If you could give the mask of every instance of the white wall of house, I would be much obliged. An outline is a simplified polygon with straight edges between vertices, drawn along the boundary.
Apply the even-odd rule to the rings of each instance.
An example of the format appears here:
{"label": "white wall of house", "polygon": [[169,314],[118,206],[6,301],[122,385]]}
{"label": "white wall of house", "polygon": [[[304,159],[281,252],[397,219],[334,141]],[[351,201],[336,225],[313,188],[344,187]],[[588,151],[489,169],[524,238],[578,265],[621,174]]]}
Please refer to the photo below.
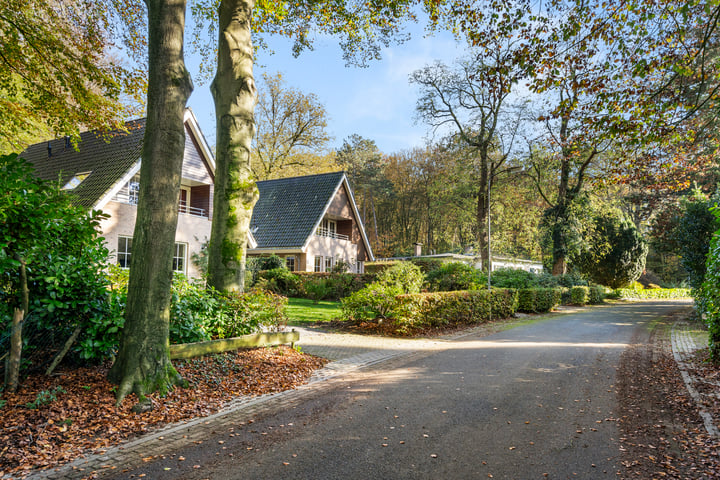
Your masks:
{"label": "white wall of house", "polygon": [[358,251],[358,246],[349,240],[345,240],[314,235],[308,244],[306,251],[307,261],[305,267],[305,271],[314,271],[315,257],[323,257],[323,266],[326,258],[331,258],[333,267],[338,258],[354,266],[353,272],[356,268]]}
{"label": "white wall of house", "polygon": [[[100,225],[106,246],[111,251],[111,262],[115,263],[119,237],[133,237],[134,227],[137,215],[137,206],[125,203],[110,201],[102,210],[111,217],[103,220]],[[200,273],[193,264],[191,260],[191,255],[200,251],[203,243],[210,238],[211,222],[209,218],[193,216],[179,213],[175,242],[187,244],[185,262],[187,275],[196,278],[200,277]]]}

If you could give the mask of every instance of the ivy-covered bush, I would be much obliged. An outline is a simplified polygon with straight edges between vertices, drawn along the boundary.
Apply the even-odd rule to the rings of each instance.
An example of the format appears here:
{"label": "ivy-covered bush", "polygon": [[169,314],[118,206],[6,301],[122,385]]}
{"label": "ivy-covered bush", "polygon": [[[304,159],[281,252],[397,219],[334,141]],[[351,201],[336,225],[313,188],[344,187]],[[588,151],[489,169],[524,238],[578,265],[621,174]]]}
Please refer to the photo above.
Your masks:
{"label": "ivy-covered bush", "polygon": [[430,271],[426,275],[426,285],[428,290],[433,291],[455,291],[476,289],[487,284],[487,278],[484,273],[468,264],[461,262],[448,262],[442,264],[440,267]]}

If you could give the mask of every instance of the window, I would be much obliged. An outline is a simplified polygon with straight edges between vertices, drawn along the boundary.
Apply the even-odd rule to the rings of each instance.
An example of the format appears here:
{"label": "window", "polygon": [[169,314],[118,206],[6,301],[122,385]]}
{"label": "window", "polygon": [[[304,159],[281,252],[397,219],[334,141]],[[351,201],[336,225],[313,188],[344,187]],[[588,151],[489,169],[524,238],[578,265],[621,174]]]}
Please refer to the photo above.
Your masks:
{"label": "window", "polygon": [[132,205],[137,205],[139,196],[139,175],[135,175],[127,184],[128,194],[128,203]]}
{"label": "window", "polygon": [[[130,262],[132,246],[132,237],[124,237],[118,237],[117,260],[117,264],[122,268],[130,268]],[[181,273],[185,273],[186,268],[187,248],[187,244],[183,243],[175,243],[175,246],[173,258],[173,271]]]}
{"label": "window", "polygon": [[179,213],[189,213],[190,190],[185,187],[181,187],[180,193],[179,206]]}
{"label": "window", "polygon": [[82,173],[77,173],[61,188],[64,190],[72,190],[78,187],[92,172],[84,172]]}
{"label": "window", "polygon": [[335,238],[337,234],[337,223],[335,220],[325,219],[324,218],[318,227],[316,234],[319,236],[325,236]]}
{"label": "window", "polygon": [[325,271],[328,272],[332,271],[333,263],[333,257],[327,256],[329,257],[325,257]]}
{"label": "window", "polygon": [[173,271],[180,273],[185,273],[186,264],[186,260],[187,244],[183,243],[175,243],[175,249],[173,259]]}
{"label": "window", "polygon": [[130,259],[132,243],[132,237],[118,237],[117,260],[117,264],[122,268],[130,268]]}
{"label": "window", "polygon": [[296,260],[295,256],[288,256],[286,257],[285,258],[286,262],[286,266],[289,271],[295,271],[296,264]]}
{"label": "window", "polygon": [[323,257],[321,256],[315,256],[314,259],[314,272],[322,272],[323,261]]}

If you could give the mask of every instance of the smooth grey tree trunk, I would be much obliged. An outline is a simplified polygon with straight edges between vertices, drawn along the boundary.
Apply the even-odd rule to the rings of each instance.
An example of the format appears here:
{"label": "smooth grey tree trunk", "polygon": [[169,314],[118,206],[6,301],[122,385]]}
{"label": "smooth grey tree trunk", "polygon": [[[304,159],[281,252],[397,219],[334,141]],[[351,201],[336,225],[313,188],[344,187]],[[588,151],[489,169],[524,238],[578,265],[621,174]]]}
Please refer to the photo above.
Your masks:
{"label": "smooth grey tree trunk", "polygon": [[218,12],[219,23],[218,64],[216,76],[211,87],[216,109],[217,143],[214,208],[211,237],[208,250],[208,285],[218,290],[243,292],[244,288],[246,248],[252,210],[258,198],[258,190],[252,175],[250,159],[252,140],[255,132],[254,111],[257,95],[253,74],[254,51],[251,36],[251,22],[255,0],[221,0]]}
{"label": "smooth grey tree trunk", "polygon": [[169,311],[171,295],[173,249],[177,223],[180,183],[185,141],[184,121],[185,105],[193,87],[189,74],[185,66],[183,46],[186,4],[186,0],[146,0],[148,11],[149,41],[149,75],[147,121],[142,153],[142,164],[140,174],[140,192],[134,233],[124,328],[117,359],[109,374],[109,379],[119,385],[116,396],[118,403],[129,393],[136,393],[142,404],[145,400],[145,394],[155,391],[165,392],[182,381],[169,359]]}

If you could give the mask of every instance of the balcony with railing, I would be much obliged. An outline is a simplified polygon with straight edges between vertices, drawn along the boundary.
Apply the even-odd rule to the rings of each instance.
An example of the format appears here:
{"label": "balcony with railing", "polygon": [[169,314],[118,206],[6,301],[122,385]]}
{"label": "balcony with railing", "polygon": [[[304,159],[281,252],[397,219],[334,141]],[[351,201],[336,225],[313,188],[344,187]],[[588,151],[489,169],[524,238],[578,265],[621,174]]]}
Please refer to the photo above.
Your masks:
{"label": "balcony with railing", "polygon": [[[131,205],[138,205],[139,188],[140,187],[133,182],[131,182],[119,190],[112,199],[114,201],[120,203]],[[178,210],[180,214],[183,214],[196,217],[209,218],[209,212],[207,209],[190,206],[181,201],[178,206]]]}
{"label": "balcony with railing", "polygon": [[322,237],[327,237],[335,239],[344,240],[349,240],[349,235],[340,234],[333,230],[328,228],[322,227],[318,227],[316,230],[316,235]]}

